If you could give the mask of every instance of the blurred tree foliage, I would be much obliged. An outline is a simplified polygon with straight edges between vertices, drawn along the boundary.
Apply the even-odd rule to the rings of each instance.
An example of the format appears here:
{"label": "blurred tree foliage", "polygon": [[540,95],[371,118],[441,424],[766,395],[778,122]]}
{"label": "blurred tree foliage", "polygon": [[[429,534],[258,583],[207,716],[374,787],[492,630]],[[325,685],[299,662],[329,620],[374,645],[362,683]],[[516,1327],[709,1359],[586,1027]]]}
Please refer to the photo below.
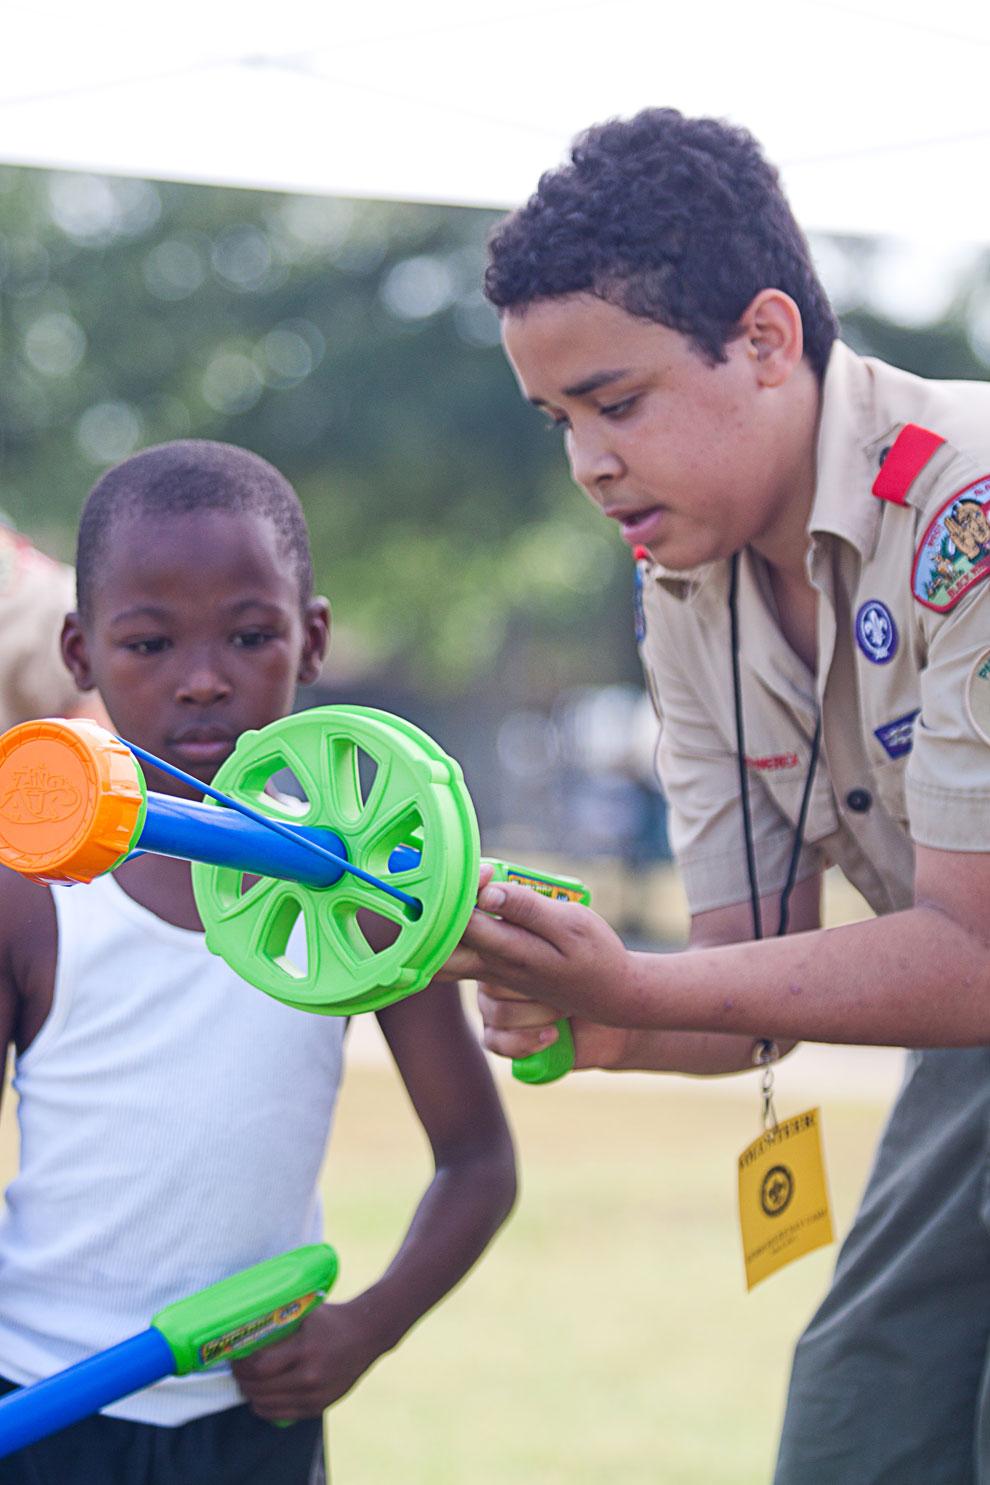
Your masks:
{"label": "blurred tree foliage", "polygon": [[[84,493],[103,469],[141,446],[186,435],[228,440],[256,450],[284,470],[302,495],[312,528],[318,581],[333,599],[349,670],[439,694],[478,693],[496,664],[503,695],[533,700],[565,686],[638,676],[629,615],[630,565],[618,538],[572,490],[558,443],[520,398],[497,344],[497,322],[479,292],[486,236],[495,216],[470,209],[387,205],[0,168],[0,506],[51,550],[68,556]],[[976,258],[945,300],[938,323],[897,323],[877,310],[870,293],[886,272],[883,245],[822,239],[819,244],[848,336],[857,347],[931,376],[984,376],[990,347],[990,305],[984,261]]]}
{"label": "blurred tree foliage", "polygon": [[349,665],[441,693],[474,689],[498,660],[516,695],[540,694],[553,667],[554,686],[633,674],[628,563],[617,539],[571,489],[558,443],[520,398],[497,344],[497,325],[478,288],[492,215],[472,210],[362,203],[7,168],[0,171],[0,307],[2,330],[0,506],[50,549],[69,556],[81,502],[100,471],[139,447],[178,437],[220,438],[252,448],[280,467],[299,489],[312,528],[318,582],[333,600]]}

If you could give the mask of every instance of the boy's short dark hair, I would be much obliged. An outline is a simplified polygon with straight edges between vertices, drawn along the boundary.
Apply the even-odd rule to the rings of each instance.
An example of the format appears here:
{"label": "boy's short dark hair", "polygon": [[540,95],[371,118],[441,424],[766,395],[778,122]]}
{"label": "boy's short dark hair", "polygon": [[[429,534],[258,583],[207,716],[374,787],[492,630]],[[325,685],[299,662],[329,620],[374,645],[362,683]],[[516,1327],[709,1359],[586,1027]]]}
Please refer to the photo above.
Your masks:
{"label": "boy's short dark hair", "polygon": [[313,577],[308,529],[299,499],[289,481],[267,461],[243,448],[205,440],[181,440],[148,448],[114,466],[99,479],[90,492],[79,523],[76,560],[77,605],[84,619],[91,613],[92,594],[110,530],[115,522],[138,513],[170,515],[208,509],[237,513],[253,512],[270,519],[296,572],[303,606],[312,595]]}
{"label": "boy's short dark hair", "polygon": [[689,119],[674,109],[646,109],[630,120],[615,120],[590,128],[573,142],[570,163],[543,175],[532,198],[498,225],[490,238],[485,293],[500,310],[521,309],[536,301],[581,292],[594,294],[633,314],[688,335],[713,364],[726,360],[725,344],[734,337],[742,312],[761,289],[778,288],[794,298],[803,318],[806,356],[820,378],[838,332],[835,316],[812,265],[808,246],[783,194],[777,174],[750,133],[716,119]]}

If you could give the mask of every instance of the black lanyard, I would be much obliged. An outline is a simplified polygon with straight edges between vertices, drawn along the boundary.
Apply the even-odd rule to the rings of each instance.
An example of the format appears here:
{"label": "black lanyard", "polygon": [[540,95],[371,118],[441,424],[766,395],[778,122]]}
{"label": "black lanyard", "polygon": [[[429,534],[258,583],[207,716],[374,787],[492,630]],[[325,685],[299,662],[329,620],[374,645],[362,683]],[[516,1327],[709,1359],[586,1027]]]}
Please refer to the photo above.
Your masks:
{"label": "black lanyard", "polygon": [[[739,553],[731,557],[729,604],[737,760],[748,880],[749,884],[754,940],[764,937],[757,875],[745,746],[740,668],[737,601]],[[795,883],[821,741],[821,714],[818,710],[811,748],[811,752],[785,883],[781,893],[777,936],[787,933],[790,900]]]}

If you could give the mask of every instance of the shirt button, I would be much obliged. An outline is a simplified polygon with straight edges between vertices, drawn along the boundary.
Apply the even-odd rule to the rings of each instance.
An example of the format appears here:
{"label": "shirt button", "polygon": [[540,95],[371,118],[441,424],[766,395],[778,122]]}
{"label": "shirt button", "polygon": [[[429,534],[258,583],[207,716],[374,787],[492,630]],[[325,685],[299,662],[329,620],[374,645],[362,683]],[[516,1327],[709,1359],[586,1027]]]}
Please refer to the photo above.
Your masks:
{"label": "shirt button", "polygon": [[871,793],[867,790],[862,788],[855,788],[846,795],[846,804],[849,809],[857,813],[866,813],[871,807],[873,802]]}

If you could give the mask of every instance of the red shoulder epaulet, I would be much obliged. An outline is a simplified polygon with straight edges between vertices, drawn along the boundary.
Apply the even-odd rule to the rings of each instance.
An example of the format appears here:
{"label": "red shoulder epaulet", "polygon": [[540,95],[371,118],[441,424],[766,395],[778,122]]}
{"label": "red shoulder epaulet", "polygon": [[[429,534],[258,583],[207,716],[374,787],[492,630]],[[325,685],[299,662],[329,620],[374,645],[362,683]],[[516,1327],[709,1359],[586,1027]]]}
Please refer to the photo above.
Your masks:
{"label": "red shoulder epaulet", "polygon": [[872,488],[872,493],[879,498],[900,505],[904,504],[909,488],[936,451],[946,441],[943,437],[918,425],[906,424],[886,453]]}

